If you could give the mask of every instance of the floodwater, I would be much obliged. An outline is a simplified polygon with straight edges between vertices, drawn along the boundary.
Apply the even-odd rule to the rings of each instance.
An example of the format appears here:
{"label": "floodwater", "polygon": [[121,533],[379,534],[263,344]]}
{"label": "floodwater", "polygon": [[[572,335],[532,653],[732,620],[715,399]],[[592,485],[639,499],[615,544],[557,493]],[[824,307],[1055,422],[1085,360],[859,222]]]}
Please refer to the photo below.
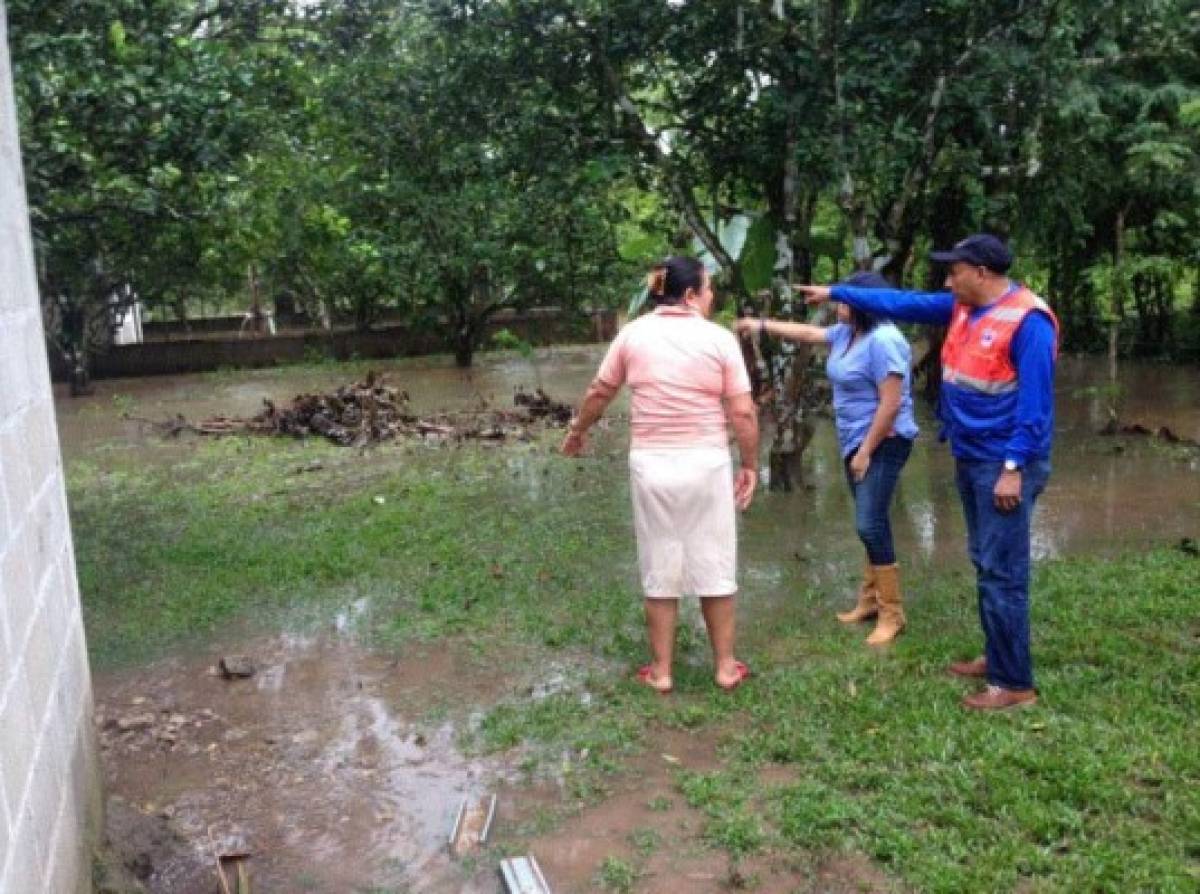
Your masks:
{"label": "floodwater", "polygon": [[[107,787],[145,815],[165,822],[187,846],[173,856],[151,857],[150,891],[183,894],[214,890],[215,860],[220,853],[249,850],[256,892],[384,890],[490,892],[499,890],[493,862],[451,861],[445,846],[459,802],[500,790],[499,823],[516,824],[561,796],[553,781],[530,787],[517,770],[521,754],[482,759],[461,753],[458,739],[488,706],[537,684],[516,659],[504,673],[472,666],[479,658],[451,645],[383,655],[362,648],[354,634],[366,605],[354,604],[311,635],[238,633],[153,664],[96,675],[95,686]],[[1055,471],[1035,517],[1034,542],[1038,558],[1111,553],[1200,537],[1200,451],[1147,438],[1097,436],[1107,417],[1103,362],[1089,358],[1063,358],[1058,379]],[[751,615],[764,606],[779,608],[801,584],[843,599],[860,556],[831,424],[823,421],[803,465],[804,484],[792,493],[763,493],[743,520],[743,607]],[[114,449],[133,450],[148,463],[171,462],[178,448],[122,414],[149,420],[254,414],[265,396],[282,404],[300,392],[333,388],[353,377],[343,366],[98,382],[91,398],[57,400],[59,430],[67,463]],[[534,841],[556,890],[588,890],[597,862],[646,824],[684,833],[698,825],[670,784],[674,765],[706,767],[715,755],[685,738],[667,740],[632,768],[628,789]],[[533,363],[517,357],[481,355],[476,369],[464,372],[437,360],[374,364],[410,394],[415,413],[509,405],[514,390],[542,385],[556,398],[576,402],[600,360],[601,347],[541,350]],[[919,575],[948,567],[966,568],[963,524],[948,449],[937,443],[928,410],[921,408],[923,433],[900,483],[893,518],[900,561]],[[1200,440],[1200,376],[1197,369],[1126,364],[1122,374],[1122,420]],[[698,891],[728,889],[730,868],[710,851],[670,864],[678,849],[664,847],[653,874],[667,887]],[[812,890],[884,890],[887,882],[869,862],[850,855],[812,883]],[[250,680],[225,680],[215,670],[218,658],[232,652],[249,654],[259,669]],[[799,890],[798,881],[763,866],[764,890]],[[621,452],[624,434],[620,421],[595,444],[600,451]],[[530,473],[531,505],[552,495],[534,492],[542,476]],[[671,803],[662,817],[647,813],[654,797]],[[618,420],[628,407],[624,397],[612,409]],[[746,636],[769,636],[760,625]]]}
{"label": "floodwater", "polygon": [[[1034,527],[1034,554],[1040,558],[1138,548],[1200,534],[1200,451],[1168,448],[1150,438],[1108,438],[1096,434],[1107,420],[1106,373],[1102,358],[1066,357],[1060,364],[1056,390],[1057,422],[1052,481],[1041,499]],[[87,455],[101,443],[137,445],[153,462],[161,445],[147,438],[144,424],[121,415],[159,421],[180,414],[193,421],[217,415],[248,416],[259,411],[265,398],[282,404],[301,392],[330,389],[347,382],[347,369],[329,366],[97,382],[92,398],[57,400],[60,435],[66,459]],[[372,364],[409,393],[414,413],[475,409],[483,403],[510,408],[515,390],[542,385],[556,398],[576,403],[598,364],[602,347],[572,347],[539,350],[534,362],[509,355],[480,355],[477,368],[462,371],[445,362],[412,359]],[[841,555],[851,531],[845,486],[831,424],[822,421],[804,463],[805,486],[789,494],[767,493],[746,518],[748,541],[762,546],[759,556],[803,554],[819,565]],[[901,480],[893,517],[899,552],[906,561],[934,565],[964,561],[962,519],[948,450],[936,441],[936,426],[925,404],[917,401],[922,433]],[[1200,368],[1126,363],[1121,371],[1121,422],[1170,428],[1176,435],[1200,442]],[[611,410],[617,416],[627,409],[624,396]],[[618,438],[601,445],[620,450]],[[756,572],[771,577],[769,567]]]}

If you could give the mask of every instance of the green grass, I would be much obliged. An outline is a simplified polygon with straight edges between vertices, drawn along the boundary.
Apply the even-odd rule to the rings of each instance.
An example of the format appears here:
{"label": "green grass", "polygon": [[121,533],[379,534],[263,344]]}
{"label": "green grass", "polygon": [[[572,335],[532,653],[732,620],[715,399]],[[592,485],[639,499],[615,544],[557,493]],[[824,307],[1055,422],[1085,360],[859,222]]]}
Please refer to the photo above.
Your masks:
{"label": "green grass", "polygon": [[[331,608],[368,596],[375,622],[370,633],[382,642],[456,635],[516,637],[556,648],[584,645],[621,655],[634,647],[639,613],[629,563],[610,560],[629,551],[629,525],[617,508],[624,498],[612,487],[609,467],[547,462],[549,442],[497,450],[391,446],[363,454],[313,442],[227,439],[180,446],[180,462],[166,469],[115,456],[71,464],[68,485],[92,658],[102,667],[140,659],[244,617],[302,622],[307,610],[324,619]],[[301,471],[318,460],[320,470]]]}
{"label": "green grass", "polygon": [[598,871],[596,882],[598,887],[615,894],[627,894],[633,890],[641,874],[637,867],[625,861],[615,857],[605,857]]}
{"label": "green grass", "polygon": [[[551,761],[580,802],[602,798],[627,757],[650,745],[658,727],[687,731],[721,742],[721,764],[711,772],[677,772],[679,796],[704,816],[703,840],[737,858],[764,853],[795,859],[826,851],[865,854],[917,891],[1195,891],[1200,884],[1200,607],[1200,560],[1171,549],[1103,561],[1083,558],[1044,563],[1035,574],[1033,623],[1041,705],[1003,717],[966,714],[956,704],[965,687],[942,672],[946,661],[978,651],[977,621],[962,572],[932,570],[910,604],[910,631],[885,655],[863,649],[861,635],[830,622],[825,594],[801,592],[773,611],[769,628],[747,636],[756,677],[732,696],[713,690],[702,634],[682,627],[675,694],[664,700],[628,681],[628,670],[645,654],[621,456],[573,464],[552,458],[550,435],[532,444],[492,449],[392,446],[363,454],[317,443],[235,439],[179,445],[174,465],[144,467],[138,456],[110,449],[69,467],[69,491],[90,646],[100,667],[142,660],[236,624],[321,624],[334,609],[368,597],[363,633],[385,649],[405,641],[455,638],[503,652],[510,647],[568,669],[562,687],[550,694],[519,694],[491,708],[473,733],[472,747],[492,751],[536,745],[529,770]],[[613,858],[601,867],[596,882],[612,891],[636,887],[638,867]],[[641,833],[631,843],[644,856],[659,842]]]}
{"label": "green grass", "polygon": [[[857,849],[924,891],[1009,890],[1026,881],[1049,890],[1188,891],[1200,884],[1200,748],[1196,747],[1195,720],[1200,704],[1200,636],[1195,599],[1200,589],[1200,562],[1174,551],[1101,562],[1081,560],[1050,563],[1036,575],[1034,625],[1042,706],[1002,717],[967,714],[955,704],[963,688],[941,671],[949,657],[971,654],[978,638],[956,582],[935,585],[912,612],[912,630],[886,658],[873,657],[812,619],[778,632],[784,647],[741,699],[741,716],[729,724],[727,766],[717,772],[681,778],[682,791],[710,817],[709,835],[734,853],[765,846],[806,851]],[[795,767],[796,780],[763,792],[753,771],[771,762]],[[759,840],[755,820],[764,815],[768,829]]]}
{"label": "green grass", "polygon": [[657,850],[662,840],[659,832],[651,828],[637,828],[628,837],[629,842],[641,857],[647,857]]}

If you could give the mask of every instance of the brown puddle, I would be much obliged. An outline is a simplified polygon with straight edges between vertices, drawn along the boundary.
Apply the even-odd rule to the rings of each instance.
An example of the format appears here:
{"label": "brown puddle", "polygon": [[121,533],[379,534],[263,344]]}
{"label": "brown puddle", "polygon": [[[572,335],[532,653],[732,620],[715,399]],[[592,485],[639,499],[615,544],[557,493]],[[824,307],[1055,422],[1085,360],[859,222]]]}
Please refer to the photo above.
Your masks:
{"label": "brown puddle", "polygon": [[457,890],[462,872],[450,862],[445,846],[459,802],[515,778],[511,763],[491,758],[467,757],[457,748],[458,731],[471,716],[429,718],[433,693],[453,693],[460,707],[499,701],[512,681],[478,671],[470,658],[444,646],[416,650],[398,659],[366,651],[342,636],[300,637],[285,635],[242,643],[238,648],[255,662],[258,672],[249,679],[224,679],[216,670],[218,652],[192,659],[173,658],[144,668],[96,677],[97,712],[108,791],[145,813],[165,817],[193,851],[154,865],[146,884],[152,892],[212,892],[218,854],[248,850],[256,891],[352,891],[358,886],[387,884],[414,891]]}

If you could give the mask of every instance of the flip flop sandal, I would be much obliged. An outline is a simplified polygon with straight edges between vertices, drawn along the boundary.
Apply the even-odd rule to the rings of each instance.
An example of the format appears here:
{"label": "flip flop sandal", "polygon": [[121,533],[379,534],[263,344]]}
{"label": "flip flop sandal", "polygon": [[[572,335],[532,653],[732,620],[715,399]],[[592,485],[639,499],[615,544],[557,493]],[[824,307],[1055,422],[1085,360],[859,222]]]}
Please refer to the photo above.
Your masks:
{"label": "flip flop sandal", "polygon": [[674,686],[669,685],[665,688],[661,688],[653,683],[651,679],[653,671],[652,665],[645,665],[637,671],[636,678],[641,684],[653,690],[661,695],[668,695],[672,690]]}
{"label": "flip flop sandal", "polygon": [[751,677],[751,672],[748,666],[744,662],[738,661],[734,663],[738,674],[738,676],[733,682],[725,684],[717,683],[718,687],[726,692],[732,692],[738,688],[743,682]]}

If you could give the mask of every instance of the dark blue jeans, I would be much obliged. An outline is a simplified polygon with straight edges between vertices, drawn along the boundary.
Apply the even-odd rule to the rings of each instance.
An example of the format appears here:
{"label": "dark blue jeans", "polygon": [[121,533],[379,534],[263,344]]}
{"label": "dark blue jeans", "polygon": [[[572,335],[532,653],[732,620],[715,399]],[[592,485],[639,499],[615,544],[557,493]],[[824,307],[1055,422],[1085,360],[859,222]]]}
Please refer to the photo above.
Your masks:
{"label": "dark blue jeans", "polygon": [[976,570],[980,621],[984,634],[989,683],[1008,689],[1030,689],[1034,687],[1029,622],[1030,534],[1034,506],[1049,477],[1051,464],[1046,460],[1030,461],[1022,472],[1022,498],[1018,508],[1009,513],[1001,513],[994,505],[994,487],[1002,469],[1001,462],[958,460],[956,476],[967,525],[969,555]]}
{"label": "dark blue jeans", "polygon": [[901,436],[892,436],[881,442],[873,453],[864,480],[855,483],[848,467],[853,452],[843,460],[845,472],[854,500],[856,528],[872,565],[892,565],[896,561],[889,515],[891,500],[901,471],[908,459],[912,449],[912,441]]}

